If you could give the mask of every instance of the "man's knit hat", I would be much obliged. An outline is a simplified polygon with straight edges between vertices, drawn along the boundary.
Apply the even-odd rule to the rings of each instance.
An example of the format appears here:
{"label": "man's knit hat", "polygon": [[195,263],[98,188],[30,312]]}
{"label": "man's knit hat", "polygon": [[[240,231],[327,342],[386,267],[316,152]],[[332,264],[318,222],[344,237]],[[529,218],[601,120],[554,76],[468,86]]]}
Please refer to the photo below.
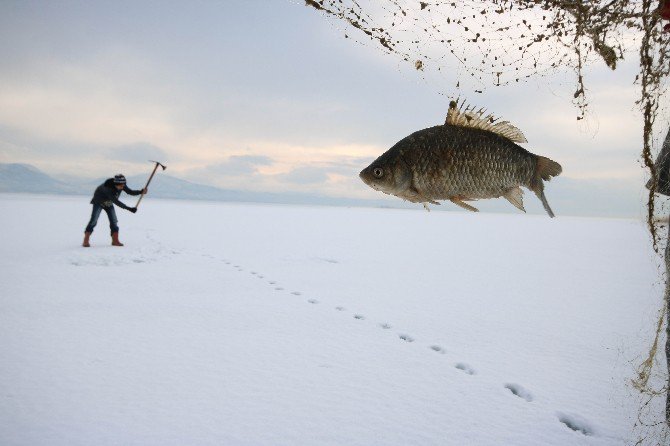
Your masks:
{"label": "man's knit hat", "polygon": [[117,184],[126,184],[126,179],[124,175],[120,174],[114,176],[114,183]]}

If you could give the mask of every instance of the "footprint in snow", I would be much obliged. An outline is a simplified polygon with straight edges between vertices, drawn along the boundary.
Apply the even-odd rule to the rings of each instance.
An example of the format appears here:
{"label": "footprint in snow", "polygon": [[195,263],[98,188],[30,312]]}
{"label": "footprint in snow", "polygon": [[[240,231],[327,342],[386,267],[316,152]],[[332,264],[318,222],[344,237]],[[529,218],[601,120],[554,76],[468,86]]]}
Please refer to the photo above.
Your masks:
{"label": "footprint in snow", "polygon": [[318,304],[318,300],[314,299],[310,299],[306,302],[313,304]]}
{"label": "footprint in snow", "polygon": [[345,311],[345,308],[341,306],[338,306],[334,308],[338,311]]}
{"label": "footprint in snow", "polygon": [[264,277],[264,276],[259,274],[257,277],[260,279],[263,279]]}
{"label": "footprint in snow", "polygon": [[300,296],[303,293],[296,291],[291,292],[292,295]]}
{"label": "footprint in snow", "polygon": [[584,435],[589,436],[595,435],[595,431],[591,424],[586,420],[580,416],[575,414],[568,414],[559,412],[557,415],[560,422],[564,424],[573,431],[578,432]]}
{"label": "footprint in snow", "polygon": [[439,353],[444,354],[445,352],[445,351],[441,346],[437,345],[431,345],[429,348],[434,351]]}
{"label": "footprint in snow", "polygon": [[353,317],[356,319],[361,320],[365,320],[365,316],[360,314],[355,314]]}
{"label": "footprint in snow", "polygon": [[533,402],[533,397],[531,393],[521,386],[517,384],[511,383],[507,383],[504,387],[512,392],[516,396],[523,399],[528,402]]}
{"label": "footprint in snow", "polygon": [[274,289],[278,291],[281,291],[285,289],[281,287],[280,287],[275,287]]}
{"label": "footprint in snow", "polygon": [[258,273],[254,271],[251,271],[250,274],[255,275]]}
{"label": "footprint in snow", "polygon": [[327,263],[335,264],[338,264],[339,262],[338,260],[330,258],[318,258],[316,259]]}
{"label": "footprint in snow", "polygon": [[379,327],[383,329],[389,329],[393,327],[390,324],[386,323],[381,323],[380,322]]}
{"label": "footprint in snow", "polygon": [[271,285],[275,285],[277,283],[274,281],[269,281],[268,283]]}
{"label": "footprint in snow", "polygon": [[406,334],[399,334],[399,338],[404,341],[409,342],[409,343],[414,342],[414,338]]}
{"label": "footprint in snow", "polygon": [[455,369],[456,368],[463,371],[465,373],[469,375],[473,375],[476,373],[475,370],[468,365],[464,363],[459,363],[455,365]]}

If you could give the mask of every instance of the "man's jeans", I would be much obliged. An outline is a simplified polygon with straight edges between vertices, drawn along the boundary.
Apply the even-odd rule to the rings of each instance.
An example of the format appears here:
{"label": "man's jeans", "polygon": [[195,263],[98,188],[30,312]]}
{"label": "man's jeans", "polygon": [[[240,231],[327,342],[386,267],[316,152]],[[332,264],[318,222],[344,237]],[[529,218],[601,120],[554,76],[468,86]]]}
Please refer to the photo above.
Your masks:
{"label": "man's jeans", "polygon": [[103,207],[97,204],[93,204],[91,218],[84,232],[92,232],[97,223],[99,217],[102,210],[104,210],[107,214],[109,221],[111,233],[119,232],[118,221],[113,204],[108,207]]}

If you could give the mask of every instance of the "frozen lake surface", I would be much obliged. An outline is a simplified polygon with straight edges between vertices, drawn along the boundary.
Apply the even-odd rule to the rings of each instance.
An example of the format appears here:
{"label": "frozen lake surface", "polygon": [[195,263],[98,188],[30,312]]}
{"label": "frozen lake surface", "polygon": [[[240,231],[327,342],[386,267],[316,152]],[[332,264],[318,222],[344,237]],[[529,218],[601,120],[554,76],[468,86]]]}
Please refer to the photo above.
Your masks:
{"label": "frozen lake surface", "polygon": [[514,445],[623,445],[632,443],[639,401],[629,383],[640,360],[648,348],[662,290],[657,258],[653,255],[644,224],[630,220],[438,212],[383,209],[271,206],[145,199],[136,216],[118,209],[123,248],[111,247],[104,212],[88,249],[79,247],[90,211],[87,198],[0,194],[0,445]]}

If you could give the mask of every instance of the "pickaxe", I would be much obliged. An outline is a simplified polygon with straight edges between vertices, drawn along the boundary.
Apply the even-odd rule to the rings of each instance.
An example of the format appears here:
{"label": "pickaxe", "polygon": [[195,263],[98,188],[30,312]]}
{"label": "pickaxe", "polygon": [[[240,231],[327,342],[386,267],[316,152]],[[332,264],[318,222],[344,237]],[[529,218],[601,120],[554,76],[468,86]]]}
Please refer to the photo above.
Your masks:
{"label": "pickaxe", "polygon": [[[166,169],[166,166],[159,162],[157,161],[151,160],[149,161],[155,163],[154,169],[153,170],[146,184],[144,189],[147,189],[156,171],[159,166],[161,167],[163,171]],[[137,208],[142,200],[142,198],[146,194],[142,193],[135,207]]]}

